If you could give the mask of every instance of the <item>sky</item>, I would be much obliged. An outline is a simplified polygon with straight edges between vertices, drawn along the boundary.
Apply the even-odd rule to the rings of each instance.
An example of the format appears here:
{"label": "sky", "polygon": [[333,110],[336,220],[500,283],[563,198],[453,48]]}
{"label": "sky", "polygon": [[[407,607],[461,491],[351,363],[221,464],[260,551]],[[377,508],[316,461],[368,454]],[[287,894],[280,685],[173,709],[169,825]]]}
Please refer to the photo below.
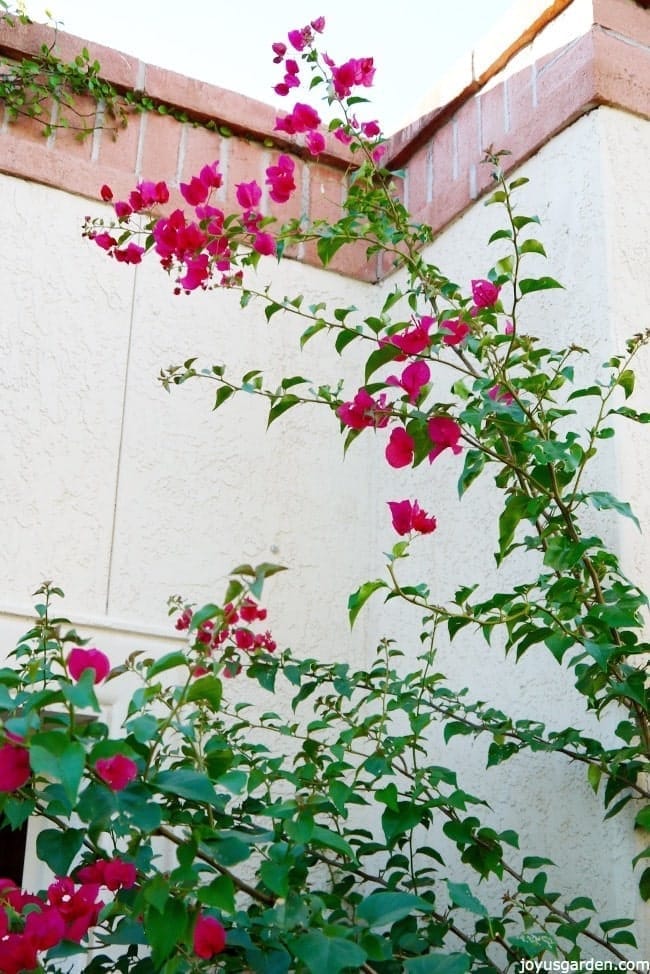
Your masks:
{"label": "sky", "polygon": [[500,22],[515,0],[375,0],[374,4],[356,0],[238,0],[104,0],[27,0],[27,11],[34,20],[46,20],[45,7],[68,32],[132,54],[144,60],[287,109],[293,106],[273,94],[272,87],[280,79],[269,47],[274,40],[286,40],[286,33],[323,14],[328,22],[322,42],[337,64],[351,57],[373,56],[377,70],[372,96],[375,113],[387,133],[399,128],[401,123],[417,114],[415,109],[455,62]]}

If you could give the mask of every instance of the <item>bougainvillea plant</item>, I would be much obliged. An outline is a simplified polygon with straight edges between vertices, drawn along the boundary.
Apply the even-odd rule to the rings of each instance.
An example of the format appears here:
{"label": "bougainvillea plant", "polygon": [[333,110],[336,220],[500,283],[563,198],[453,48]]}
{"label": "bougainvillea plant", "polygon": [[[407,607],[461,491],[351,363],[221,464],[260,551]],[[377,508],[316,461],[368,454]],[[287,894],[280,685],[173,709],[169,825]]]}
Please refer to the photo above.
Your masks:
{"label": "bougainvillea plant", "polygon": [[[488,738],[488,770],[513,758],[539,761],[540,751],[583,767],[594,792],[594,814],[616,815],[636,801],[636,828],[650,830],[648,701],[642,628],[646,597],[621,571],[617,554],[582,524],[592,510],[634,518],[630,505],[590,485],[586,467],[617,421],[649,422],[628,403],[634,388],[632,361],[649,336],[635,334],[586,387],[575,382],[574,361],[585,350],[547,348],[520,327],[520,304],[559,284],[553,277],[525,277],[528,255],[545,256],[543,244],[531,235],[538,218],[519,213],[515,194],[526,178],[507,179],[501,152],[486,152],[495,183],[487,203],[502,208],[505,223],[488,240],[507,250],[488,271],[471,268],[461,289],[426,259],[432,229],[414,222],[399,198],[399,175],[382,168],[385,141],[378,123],[355,117],[375,74],[369,56],[336,63],[315,46],[325,22],[320,17],[272,46],[281,96],[321,89],[333,115],[328,132],[351,149],[349,188],[340,219],[332,223],[271,219],[261,208],[264,191],[280,206],[296,191],[293,156],[280,152],[267,169],[265,188],[254,181],[237,185],[238,212],[226,213],[214,202],[223,175],[213,159],[179,189],[185,205],[171,209],[169,186],[144,180],[123,200],[100,188],[115,217],[88,220],[83,233],[116,261],[132,264],[157,258],[179,294],[222,288],[238,289],[243,307],[259,299],[267,321],[282,311],[303,319],[302,345],[319,334],[341,352],[354,341],[367,349],[364,374],[347,394],[296,375],[269,389],[258,370],[234,381],[222,364],[198,369],[194,359],[160,373],[165,389],[199,378],[216,384],[216,408],[241,392],[267,398],[270,422],[303,403],[330,411],[348,446],[370,429],[392,468],[456,464],[461,497],[477,478],[492,476],[500,498],[497,563],[522,552],[529,566],[513,589],[484,595],[462,579],[452,601],[439,605],[426,585],[401,580],[402,561],[437,528],[437,516],[414,497],[387,498],[384,514],[397,534],[383,577],[363,583],[348,601],[351,624],[374,594],[407,602],[422,620],[417,647],[386,637],[369,669],[311,659],[276,646],[261,599],[265,582],[280,565],[238,565],[221,602],[198,607],[173,596],[169,611],[187,644],[155,659],[139,651],[114,668],[101,648],[88,646],[54,606],[62,591],[47,582],[38,591],[37,619],[0,672],[0,814],[12,829],[37,820],[36,855],[53,873],[47,888],[30,892],[0,878],[0,970],[61,972],[77,956],[87,972],[184,972],[208,970],[337,974],[341,971],[428,974],[504,971],[549,957],[569,965],[591,956],[623,961],[636,946],[630,918],[602,918],[595,902],[537,848],[521,849],[517,830],[495,828],[484,798],[465,789],[462,771],[430,758],[429,741]],[[517,659],[533,647],[559,662],[590,712],[617,712],[616,741],[514,717],[449,685],[436,662],[441,633],[492,640]],[[250,271],[264,258],[312,240],[325,267],[339,249],[362,242],[369,256],[383,252],[402,273],[375,315],[358,320],[356,311],[256,291]],[[306,99],[277,119],[277,131],[298,137],[315,157],[327,146],[320,114]],[[110,680],[124,683],[125,717],[120,728],[108,727],[97,693]],[[649,845],[635,859],[641,897],[650,898]],[[245,702],[246,679],[257,682],[271,702],[262,709]],[[576,399],[594,408],[575,425]]]}

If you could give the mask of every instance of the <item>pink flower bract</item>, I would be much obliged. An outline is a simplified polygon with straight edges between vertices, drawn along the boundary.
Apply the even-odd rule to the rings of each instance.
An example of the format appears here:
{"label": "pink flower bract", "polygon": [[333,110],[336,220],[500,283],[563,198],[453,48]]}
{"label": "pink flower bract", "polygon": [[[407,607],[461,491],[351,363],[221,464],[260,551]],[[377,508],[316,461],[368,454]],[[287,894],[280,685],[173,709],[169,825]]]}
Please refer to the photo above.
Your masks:
{"label": "pink flower bract", "polygon": [[445,416],[440,416],[431,418],[427,425],[429,437],[434,446],[433,450],[429,453],[428,457],[430,463],[446,449],[451,449],[454,454],[460,453],[463,447],[457,444],[462,432],[459,425],[452,418]]}
{"label": "pink flower bract", "polygon": [[112,791],[120,791],[127,787],[137,776],[137,766],[133,760],[121,754],[117,754],[111,757],[98,759],[95,764],[95,770],[97,774]]}
{"label": "pink flower bract", "polygon": [[320,132],[314,131],[310,131],[307,135],[305,140],[308,149],[311,155],[316,156],[324,151],[326,144],[324,136]]}
{"label": "pink flower bract", "polygon": [[266,169],[266,182],[270,187],[269,195],[274,202],[281,203],[287,202],[292,192],[297,188],[293,176],[295,165],[293,159],[282,153],[278,158],[277,164]]}
{"label": "pink flower bract", "polygon": [[488,280],[482,279],[471,280],[472,295],[476,306],[479,309],[487,308],[493,306],[497,300],[501,289]]}
{"label": "pink flower bract", "polygon": [[71,651],[68,657],[67,664],[68,672],[73,680],[78,681],[85,670],[90,669],[95,671],[94,683],[96,684],[104,680],[110,672],[111,666],[109,659],[104,653],[95,648],[85,649],[81,647],[75,647]]}
{"label": "pink flower bract", "polygon": [[259,204],[262,194],[262,189],[255,180],[247,183],[242,183],[236,184],[236,196],[238,203],[242,208],[247,210],[256,208]]}
{"label": "pink flower bract", "polygon": [[430,517],[424,510],[420,508],[417,500],[412,503],[408,500],[394,501],[387,502],[391,512],[393,526],[397,533],[402,536],[414,531],[423,534],[433,533],[437,525],[435,517]]}
{"label": "pink flower bract", "polygon": [[226,944],[226,934],[223,926],[215,917],[200,915],[197,919],[193,934],[193,949],[195,954],[204,959],[208,959],[222,952]]}
{"label": "pink flower bract", "polygon": [[13,792],[22,787],[29,779],[31,772],[28,750],[24,747],[9,744],[5,744],[0,749],[0,792]]}
{"label": "pink flower bract", "polygon": [[336,414],[343,424],[354,429],[362,429],[371,427],[382,428],[388,424],[389,414],[386,408],[386,402],[384,394],[376,400],[363,388],[358,391],[353,400],[342,404],[336,409]]}
{"label": "pink flower bract", "polygon": [[410,402],[415,403],[420,395],[424,386],[429,382],[430,376],[430,369],[427,363],[421,360],[416,361],[405,367],[400,378],[393,376],[389,376],[386,381],[389,384],[401,387],[408,395]]}
{"label": "pink flower bract", "polygon": [[447,345],[452,346],[459,344],[465,339],[470,332],[470,328],[468,324],[459,319],[445,320],[440,325],[440,330],[444,332],[443,343]]}
{"label": "pink flower bract", "polygon": [[385,451],[385,454],[388,464],[394,468],[399,468],[410,465],[413,459],[414,451],[414,441],[403,427],[396,427],[391,433],[390,439]]}
{"label": "pink flower bract", "polygon": [[414,327],[410,328],[403,332],[398,332],[380,340],[380,345],[391,344],[398,348],[403,354],[395,359],[400,362],[410,355],[417,355],[429,347],[430,342],[429,331],[435,320],[430,316],[421,316],[415,323]]}

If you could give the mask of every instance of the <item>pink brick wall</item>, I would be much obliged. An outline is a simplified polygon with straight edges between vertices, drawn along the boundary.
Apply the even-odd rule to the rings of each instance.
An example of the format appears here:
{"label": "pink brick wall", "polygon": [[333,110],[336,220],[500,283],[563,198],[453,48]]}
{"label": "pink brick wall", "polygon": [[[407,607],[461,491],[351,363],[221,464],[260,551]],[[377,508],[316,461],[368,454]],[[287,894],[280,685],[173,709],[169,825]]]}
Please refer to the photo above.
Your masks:
{"label": "pink brick wall", "polygon": [[[513,168],[540,149],[552,137],[583,114],[601,105],[613,106],[650,119],[650,11],[647,4],[628,0],[593,0],[593,23],[590,32],[508,77],[499,73],[509,59],[530,44],[531,35],[564,10],[571,0],[558,0],[505,52],[496,52],[492,66],[468,83],[458,96],[392,137],[387,156],[389,166],[406,170],[402,193],[415,218],[431,224],[436,232],[460,215],[488,187],[488,170],[480,162],[487,146],[510,149],[507,166]],[[114,140],[106,129],[80,144],[69,131],[59,130],[47,140],[36,122],[24,119],[0,128],[0,171],[95,199],[100,185],[109,182],[118,196],[127,193],[139,178],[164,179],[175,187],[205,162],[220,158],[226,181],[221,193],[225,206],[234,202],[235,183],[252,179],[264,182],[264,169],[281,150],[296,156],[297,193],[277,215],[335,219],[346,171],[352,162],[345,148],[328,136],[326,152],[316,162],[306,155],[299,140],[274,133],[275,112],[271,107],[246,97],[141,62],[121,53],[60,33],[56,49],[62,59],[71,60],[85,44],[101,65],[103,76],[122,91],[144,90],[149,96],[176,107],[198,122],[213,119],[234,134],[229,138],[158,113],[132,113],[127,128]],[[0,29],[0,56],[10,59],[36,53],[42,43],[52,42],[52,31],[39,25]],[[366,260],[362,249],[333,260],[334,271],[372,281],[391,269]],[[294,255],[310,264],[317,261],[312,245]],[[92,118],[96,106],[84,98],[77,108]]]}

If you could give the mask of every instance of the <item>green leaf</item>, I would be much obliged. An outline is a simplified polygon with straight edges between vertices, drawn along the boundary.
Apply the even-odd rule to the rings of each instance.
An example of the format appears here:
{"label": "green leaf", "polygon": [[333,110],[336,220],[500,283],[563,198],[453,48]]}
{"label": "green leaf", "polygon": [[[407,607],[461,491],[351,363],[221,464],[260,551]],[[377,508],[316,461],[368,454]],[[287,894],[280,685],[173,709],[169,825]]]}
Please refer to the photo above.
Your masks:
{"label": "green leaf", "polygon": [[537,279],[529,278],[524,278],[519,281],[519,287],[522,295],[538,291],[556,288],[563,288],[563,285],[551,277],[545,276]]}
{"label": "green leaf", "polygon": [[467,954],[456,953],[444,954],[437,951],[426,955],[410,958],[405,961],[404,969],[407,974],[467,974],[471,964],[471,957]]}
{"label": "green leaf", "polygon": [[402,354],[399,348],[391,343],[387,343],[374,351],[370,354],[366,362],[365,371],[365,382],[367,383],[372,375],[382,366],[392,361],[398,356]]}
{"label": "green leaf", "polygon": [[328,328],[327,322],[320,320],[306,328],[300,338],[300,345],[301,350],[309,340],[324,329]]}
{"label": "green leaf", "polygon": [[349,329],[343,329],[336,338],[335,343],[335,349],[340,355],[345,348],[345,347],[360,336],[360,332]]}
{"label": "green leaf", "polygon": [[203,700],[210,703],[213,711],[218,712],[221,703],[222,693],[222,683],[218,678],[212,675],[206,675],[197,679],[190,687],[186,698],[188,702]]}
{"label": "green leaf", "polygon": [[148,941],[151,946],[155,968],[159,971],[161,962],[168,958],[181,942],[185,940],[191,915],[186,908],[184,903],[172,898],[168,898],[161,913],[152,907],[145,912],[144,925]]}
{"label": "green leaf", "polygon": [[40,832],[36,839],[36,850],[38,859],[46,863],[51,870],[58,876],[66,876],[70,866],[81,847],[86,834],[85,830],[67,828],[63,831],[56,829],[48,829]]}
{"label": "green leaf", "polygon": [[590,764],[587,771],[587,779],[594,792],[597,793],[602,775],[602,769],[596,765]]}
{"label": "green leaf", "polygon": [[482,451],[471,449],[467,451],[462,472],[459,478],[457,488],[459,497],[462,497],[469,487],[478,477],[484,469],[486,462],[486,456]]}
{"label": "green leaf", "polygon": [[[186,655],[180,651],[174,651],[164,655],[154,662],[148,667],[146,676],[148,680],[167,670],[180,666],[188,666],[188,660]],[[193,618],[190,628],[195,628]]]}
{"label": "green leaf", "polygon": [[366,923],[369,927],[388,926],[410,915],[414,910],[427,913],[432,911],[432,907],[429,902],[414,894],[406,892],[387,892],[381,891],[367,896],[359,905],[357,909],[357,918]]}
{"label": "green leaf", "polygon": [[214,788],[208,777],[202,773],[189,769],[180,769],[169,771],[162,771],[152,779],[152,785],[167,794],[212,805],[219,804]]}
{"label": "green leaf", "polygon": [[582,910],[588,910],[592,912],[596,912],[596,908],[592,900],[588,897],[581,896],[573,899],[567,906],[567,911]]}
{"label": "green leaf", "polygon": [[499,229],[493,233],[488,240],[488,245],[498,240],[503,239],[512,239],[512,230],[506,228],[502,229]]}
{"label": "green leaf", "polygon": [[267,430],[272,423],[276,419],[291,408],[299,404],[301,400],[299,397],[293,394],[289,394],[281,397],[280,400],[274,403],[269,410],[267,422]]}
{"label": "green leaf", "polygon": [[218,388],[215,398],[215,401],[213,407],[213,411],[217,409],[234,394],[235,390],[227,386],[222,386]]}
{"label": "green leaf", "polygon": [[539,254],[545,257],[547,256],[545,249],[541,242],[533,238],[529,238],[524,240],[519,247],[519,254],[530,253],[534,253]]}
{"label": "green leaf", "polygon": [[568,396],[568,401],[574,400],[579,398],[588,397],[597,397],[602,399],[603,393],[601,386],[593,385],[588,387],[577,389]]}
{"label": "green leaf", "polygon": [[473,729],[465,723],[458,721],[450,721],[445,724],[443,735],[446,744],[455,736],[460,735],[469,735],[473,733]]}
{"label": "green leaf", "polygon": [[360,611],[363,607],[370,596],[375,592],[382,588],[388,588],[387,583],[383,579],[378,579],[373,581],[369,581],[360,586],[358,590],[350,595],[348,601],[348,606],[350,625],[352,627]]}
{"label": "green leaf", "polygon": [[293,954],[314,974],[336,974],[346,968],[352,968],[358,970],[365,961],[367,956],[363,949],[351,941],[341,937],[329,937],[319,930],[314,930],[290,942],[289,946]]}
{"label": "green leaf", "polygon": [[643,900],[646,901],[650,900],[650,866],[644,870],[639,881],[639,886],[640,894]]}
{"label": "green leaf", "polygon": [[550,934],[539,932],[508,938],[510,944],[523,950],[530,959],[549,950],[550,954],[555,954],[557,945],[555,940]]}
{"label": "green leaf", "polygon": [[52,780],[60,782],[72,806],[75,802],[85,765],[85,750],[79,742],[70,741],[65,733],[48,732],[33,736],[29,751],[31,767],[36,774],[41,774]]}
{"label": "green leaf", "polygon": [[447,886],[451,902],[455,905],[468,911],[481,916],[488,916],[487,908],[473,895],[469,887],[466,883],[454,883],[447,880]]}
{"label": "green leaf", "polygon": [[350,845],[337,833],[327,827],[319,825],[314,825],[312,830],[311,839],[313,843],[333,850],[337,852],[342,856],[350,861],[354,861],[356,859],[354,851]]}
{"label": "green leaf", "polygon": [[319,239],[317,243],[317,252],[320,260],[324,267],[328,265],[334,256],[342,246],[349,242],[348,236],[324,236]]}
{"label": "green leaf", "polygon": [[634,826],[643,829],[650,831],[650,805],[646,805],[644,808],[640,809],[635,818]]}
{"label": "green leaf", "polygon": [[226,912],[234,913],[235,905],[235,891],[232,879],[228,875],[223,875],[218,877],[206,886],[199,886],[197,890],[197,898],[199,902],[207,906],[220,909]]}
{"label": "green leaf", "polygon": [[617,382],[623,389],[625,394],[625,398],[627,399],[633,394],[635,383],[635,375],[632,370],[626,369],[619,376]]}
{"label": "green leaf", "polygon": [[586,495],[586,496],[597,510],[614,510],[618,513],[632,520],[640,531],[641,526],[629,503],[621,501],[608,492],[594,491]]}

